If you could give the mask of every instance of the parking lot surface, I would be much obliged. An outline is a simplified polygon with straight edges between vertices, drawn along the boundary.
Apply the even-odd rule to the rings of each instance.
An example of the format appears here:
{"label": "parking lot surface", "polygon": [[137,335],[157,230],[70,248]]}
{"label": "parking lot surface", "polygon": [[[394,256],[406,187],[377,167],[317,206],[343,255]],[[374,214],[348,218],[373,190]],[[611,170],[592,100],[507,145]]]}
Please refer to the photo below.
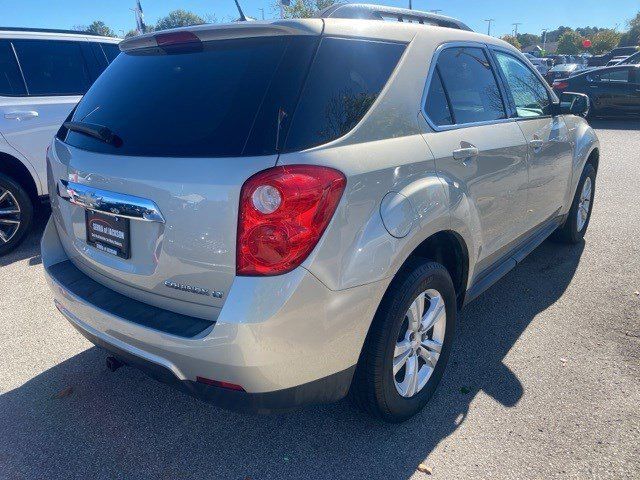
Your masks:
{"label": "parking lot surface", "polygon": [[[420,415],[401,425],[385,425],[356,412],[346,401],[272,416],[252,416],[226,412],[172,390],[127,367],[112,373],[105,368],[105,353],[89,344],[56,311],[42,272],[38,243],[46,220],[42,214],[33,233],[21,248],[0,261],[0,478],[150,478],[312,479],[504,478],[640,478],[640,122],[596,122],[602,148],[593,216],[584,243],[571,247],[545,242],[519,266],[461,313],[453,355],[437,395]],[[415,470],[422,462],[432,471],[430,475]]]}

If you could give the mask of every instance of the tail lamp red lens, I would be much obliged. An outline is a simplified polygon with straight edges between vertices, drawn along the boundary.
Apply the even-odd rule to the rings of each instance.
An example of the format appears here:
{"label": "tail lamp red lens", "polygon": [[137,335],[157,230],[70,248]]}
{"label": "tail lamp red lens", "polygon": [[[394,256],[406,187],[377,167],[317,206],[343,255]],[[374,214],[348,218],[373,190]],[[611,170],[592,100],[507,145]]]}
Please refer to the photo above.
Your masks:
{"label": "tail lamp red lens", "polygon": [[557,90],[561,90],[565,89],[569,86],[568,82],[565,82],[557,80],[555,82],[554,80],[552,87]]}
{"label": "tail lamp red lens", "polygon": [[197,376],[196,381],[203,384],[237,391],[245,391],[243,387],[239,385],[227,382],[215,380],[204,377]]}
{"label": "tail lamp red lens", "polygon": [[258,173],[248,179],[241,188],[237,244],[237,256],[236,269],[238,275],[253,276],[265,276],[282,274],[292,270],[302,263],[314,248],[332,218],[346,185],[346,178],[342,173],[332,168],[308,165],[291,165],[271,168]]}

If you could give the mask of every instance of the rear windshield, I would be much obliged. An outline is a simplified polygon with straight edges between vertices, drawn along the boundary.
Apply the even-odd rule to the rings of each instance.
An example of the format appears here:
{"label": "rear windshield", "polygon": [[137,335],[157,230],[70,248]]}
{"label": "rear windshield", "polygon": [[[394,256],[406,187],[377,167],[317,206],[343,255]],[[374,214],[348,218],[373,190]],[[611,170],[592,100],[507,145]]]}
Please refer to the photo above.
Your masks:
{"label": "rear windshield", "polygon": [[105,143],[86,135],[61,129],[58,137],[76,147],[92,151],[122,155],[151,156],[243,156],[272,154],[282,150],[303,149],[329,141],[347,133],[364,115],[388,79],[404,50],[405,44],[326,38],[319,44],[319,36],[279,36],[207,42],[197,51],[167,51],[157,48],[126,52],[119,55],[84,96],[73,115],[73,121],[90,123],[108,127],[121,140],[117,145]]}

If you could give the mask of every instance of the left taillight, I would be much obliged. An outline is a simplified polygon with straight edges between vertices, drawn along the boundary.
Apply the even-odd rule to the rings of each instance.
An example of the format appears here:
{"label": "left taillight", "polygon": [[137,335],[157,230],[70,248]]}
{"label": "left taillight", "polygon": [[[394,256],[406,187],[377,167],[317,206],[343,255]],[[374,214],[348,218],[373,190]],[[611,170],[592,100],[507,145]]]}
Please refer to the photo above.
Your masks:
{"label": "left taillight", "polygon": [[327,167],[308,165],[278,166],[258,173],[246,180],[241,190],[237,240],[236,269],[237,275],[254,276],[265,276],[282,274],[292,270],[303,262],[316,245],[330,221],[340,200],[346,184],[346,178],[340,171]]}

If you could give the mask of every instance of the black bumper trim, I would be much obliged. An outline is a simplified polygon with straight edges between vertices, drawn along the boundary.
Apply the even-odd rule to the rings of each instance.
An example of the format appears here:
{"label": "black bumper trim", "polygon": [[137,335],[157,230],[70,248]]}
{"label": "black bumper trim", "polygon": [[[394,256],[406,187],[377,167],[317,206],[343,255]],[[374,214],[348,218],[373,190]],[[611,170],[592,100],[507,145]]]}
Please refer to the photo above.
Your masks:
{"label": "black bumper trim", "polygon": [[239,412],[254,413],[270,413],[290,410],[304,405],[323,404],[339,401],[347,395],[356,366],[355,365],[335,374],[298,386],[275,391],[260,393],[251,393],[202,384],[189,380],[181,380],[165,367],[142,358],[113,345],[86,331],[71,321],[72,325],[93,344],[106,350],[124,363],[140,370],[149,376],[159,381],[206,402],[225,409]]}
{"label": "black bumper trim", "polygon": [[216,322],[168,311],[133,299],[114,291],[90,278],[76,267],[69,259],[48,267],[48,273],[67,290],[94,306],[122,319],[150,328],[170,334],[187,338],[194,337],[216,323]]}

